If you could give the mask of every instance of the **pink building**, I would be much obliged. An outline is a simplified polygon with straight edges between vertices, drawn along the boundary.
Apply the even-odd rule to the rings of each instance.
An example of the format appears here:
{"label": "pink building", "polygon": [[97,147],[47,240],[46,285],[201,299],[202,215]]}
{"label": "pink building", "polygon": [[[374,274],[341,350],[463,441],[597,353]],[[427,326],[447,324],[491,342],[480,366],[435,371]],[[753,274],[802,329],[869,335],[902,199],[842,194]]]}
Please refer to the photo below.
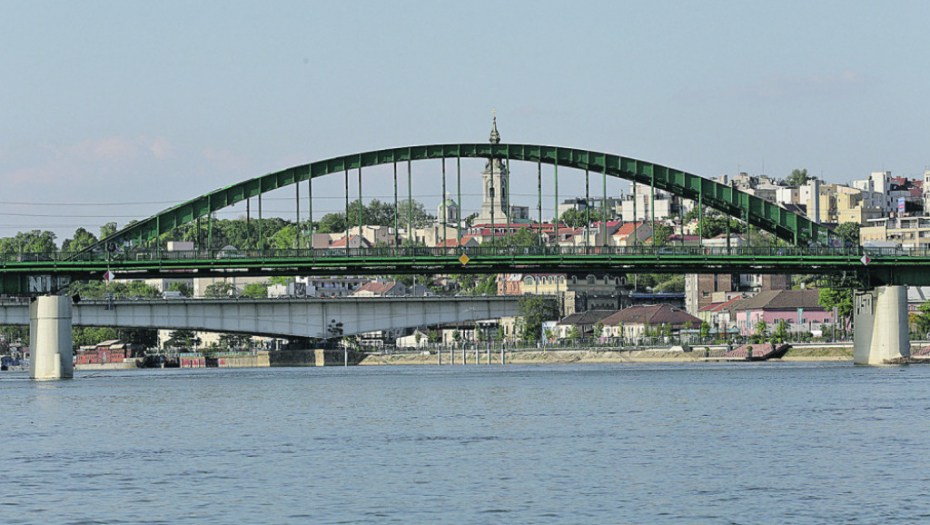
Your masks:
{"label": "pink building", "polygon": [[762,292],[752,297],[737,302],[730,308],[731,314],[730,321],[738,328],[741,335],[754,335],[758,321],[763,320],[769,325],[768,333],[773,333],[778,323],[783,320],[787,323],[789,332],[818,332],[824,323],[833,324],[835,319],[834,312],[823,308],[818,302],[819,290],[776,290]]}

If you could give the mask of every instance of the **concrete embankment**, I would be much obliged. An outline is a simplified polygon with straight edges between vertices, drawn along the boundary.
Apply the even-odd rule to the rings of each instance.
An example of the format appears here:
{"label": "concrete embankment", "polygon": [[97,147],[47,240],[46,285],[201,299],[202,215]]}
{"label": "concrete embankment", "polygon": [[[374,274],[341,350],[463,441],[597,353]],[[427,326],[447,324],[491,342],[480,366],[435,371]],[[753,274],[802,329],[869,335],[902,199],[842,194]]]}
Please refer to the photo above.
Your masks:
{"label": "concrete embankment", "polygon": [[[688,352],[677,349],[621,350],[574,349],[568,350],[532,350],[510,351],[506,353],[506,363],[514,364],[577,363],[678,363],[701,362],[721,356],[726,350],[716,347],[696,347]],[[837,345],[829,347],[791,348],[783,358],[771,361],[852,361],[852,346]],[[430,353],[423,352],[388,355],[368,355],[358,364],[365,365],[413,365],[417,364],[438,365],[438,355],[434,352]],[[473,351],[465,355],[465,364],[475,364],[476,357]],[[500,352],[491,352],[491,364],[500,364]],[[442,363],[446,365],[452,362],[448,352],[443,352]],[[482,352],[479,357],[480,365],[488,362],[486,353]],[[462,364],[462,352],[456,352],[455,364]]]}
{"label": "concrete embankment", "polygon": [[818,345],[814,344],[794,345],[789,350],[780,360],[783,361],[853,361],[853,348],[852,343],[840,343],[838,344],[824,344]]}
{"label": "concrete embankment", "polygon": [[270,366],[275,367],[301,367],[324,366],[342,366],[346,364],[351,365],[357,365],[365,358],[365,354],[351,351],[347,354],[341,349],[335,350],[309,349],[307,350],[282,350],[271,353]]}
{"label": "concrete embankment", "polygon": [[[726,347],[694,347],[687,352],[678,347],[663,349],[638,350],[602,349],[561,349],[506,351],[507,364],[608,363],[681,363],[698,362],[721,357],[726,351]],[[263,351],[250,355],[209,358],[190,358],[183,367],[233,367],[237,368],[258,367],[296,367],[343,366],[346,362],[346,355],[343,350],[304,349],[300,350]],[[368,354],[350,351],[348,355],[348,365],[378,366],[383,365],[437,365],[440,359],[436,352],[419,352],[388,355]],[[852,361],[853,350],[851,345],[833,344],[829,345],[806,345],[793,347],[781,358],[772,361]],[[97,365],[75,365],[78,370],[100,370],[133,369],[141,366],[135,359],[126,362]],[[500,365],[501,360],[499,350],[490,352],[490,364]],[[474,365],[477,359],[474,351],[466,352],[465,363]],[[442,354],[442,365],[453,363],[447,350]],[[478,357],[480,364],[488,363],[487,353],[483,350]],[[462,365],[462,351],[456,351],[455,364]]]}
{"label": "concrete embankment", "polygon": [[121,362],[106,363],[98,364],[74,364],[74,370],[121,370],[142,368],[141,359],[142,358],[134,359],[127,359]]}

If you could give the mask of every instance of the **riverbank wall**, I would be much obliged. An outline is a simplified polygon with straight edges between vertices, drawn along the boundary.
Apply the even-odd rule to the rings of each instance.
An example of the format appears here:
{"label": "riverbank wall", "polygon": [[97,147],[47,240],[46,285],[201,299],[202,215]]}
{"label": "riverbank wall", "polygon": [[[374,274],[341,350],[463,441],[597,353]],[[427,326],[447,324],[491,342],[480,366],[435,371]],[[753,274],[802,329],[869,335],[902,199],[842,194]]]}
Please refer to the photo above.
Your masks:
{"label": "riverbank wall", "polygon": [[[595,349],[587,348],[506,351],[505,364],[610,363],[684,363],[720,360],[727,348],[723,346],[695,346],[686,351],[680,347],[657,349]],[[222,368],[344,366],[347,357],[343,350],[304,349],[300,350],[261,351],[250,355],[217,357],[213,358],[191,357],[182,360],[181,368],[217,367]],[[348,365],[376,366],[391,365],[439,365],[439,356],[437,352],[400,353],[391,355],[369,354],[352,351],[348,353]],[[771,361],[853,361],[853,349],[851,344],[794,345],[782,358]],[[465,364],[501,364],[500,349],[491,352],[489,361],[487,352],[483,349],[477,356],[473,350],[465,353]],[[142,368],[135,359],[121,363],[75,365],[76,370],[109,370]],[[442,364],[447,365],[453,362],[447,349],[442,355]],[[464,364],[460,349],[455,355],[454,364],[459,365]]]}
{"label": "riverbank wall", "polygon": [[[627,350],[613,349],[567,349],[506,351],[504,363],[517,364],[578,363],[681,363],[717,361],[726,353],[727,348],[722,346],[698,346],[686,351],[680,347],[661,349]],[[853,350],[851,345],[828,345],[826,346],[801,346],[791,348],[782,358],[769,361],[853,361]],[[375,366],[382,365],[413,365],[420,364],[439,365],[439,355],[435,352],[421,352],[387,355],[368,355],[358,364]],[[487,352],[483,351],[476,357],[475,351],[467,352],[464,357],[465,364],[488,364]],[[500,350],[491,352],[490,364],[501,364]],[[442,356],[442,365],[453,364],[449,351],[445,351]],[[458,350],[453,361],[458,365],[463,364],[462,352]]]}
{"label": "riverbank wall", "polygon": [[331,366],[358,365],[366,356],[362,353],[351,351],[347,354],[341,349],[307,349],[305,350],[282,350],[271,353],[269,366],[276,367],[300,367]]}

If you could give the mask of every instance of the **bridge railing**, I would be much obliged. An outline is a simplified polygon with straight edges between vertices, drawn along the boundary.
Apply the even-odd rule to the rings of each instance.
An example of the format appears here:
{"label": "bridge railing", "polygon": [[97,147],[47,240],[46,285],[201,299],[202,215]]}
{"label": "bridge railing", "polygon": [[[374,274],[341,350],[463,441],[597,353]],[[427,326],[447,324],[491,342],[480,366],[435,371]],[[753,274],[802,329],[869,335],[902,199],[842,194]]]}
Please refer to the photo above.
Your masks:
{"label": "bridge railing", "polygon": [[397,259],[458,258],[464,255],[473,258],[596,257],[654,257],[658,259],[680,257],[696,258],[707,257],[741,257],[832,256],[859,257],[866,253],[873,258],[930,257],[930,250],[922,249],[842,247],[756,246],[685,246],[679,245],[651,246],[511,246],[497,244],[471,247],[438,248],[422,247],[382,247],[360,248],[204,250],[171,251],[159,250],[129,250],[110,253],[103,252],[85,253],[64,252],[36,253],[0,253],[0,263],[6,265],[18,263],[24,266],[53,266],[57,262],[67,261],[76,262],[125,261],[150,262],[163,261],[213,261],[217,262],[296,259],[305,260],[340,258],[359,258],[369,261]]}

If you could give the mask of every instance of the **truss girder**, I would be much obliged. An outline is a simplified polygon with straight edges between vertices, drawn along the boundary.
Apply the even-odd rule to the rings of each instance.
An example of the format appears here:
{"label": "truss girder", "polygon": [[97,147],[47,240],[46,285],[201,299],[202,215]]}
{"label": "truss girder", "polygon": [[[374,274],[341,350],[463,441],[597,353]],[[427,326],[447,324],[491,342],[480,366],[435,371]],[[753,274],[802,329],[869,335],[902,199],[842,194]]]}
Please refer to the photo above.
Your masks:
{"label": "truss girder", "polygon": [[829,230],[805,217],[796,214],[762,199],[708,179],[679,170],[641,160],[604,153],[556,146],[482,143],[409,146],[347,155],[297,166],[247,180],[216,190],[179,204],[129,226],[99,243],[132,241],[138,243],[153,239],[180,226],[247,199],[297,183],[348,170],[409,161],[449,158],[494,158],[533,162],[591,171],[651,186],[691,200],[743,220],[784,240],[797,245],[827,241]]}

